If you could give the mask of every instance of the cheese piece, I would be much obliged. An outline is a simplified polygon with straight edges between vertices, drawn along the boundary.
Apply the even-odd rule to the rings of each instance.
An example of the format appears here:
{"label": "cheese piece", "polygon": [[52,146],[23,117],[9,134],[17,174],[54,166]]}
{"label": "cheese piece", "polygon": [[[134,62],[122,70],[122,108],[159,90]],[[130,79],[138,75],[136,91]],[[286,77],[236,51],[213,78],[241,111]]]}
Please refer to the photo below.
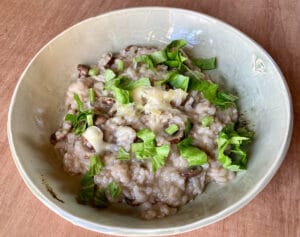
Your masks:
{"label": "cheese piece", "polygon": [[187,93],[180,89],[166,91],[159,87],[149,87],[151,88],[139,87],[141,88],[136,88],[132,93],[132,98],[135,104],[140,105],[144,105],[144,111],[147,113],[157,114],[161,114],[164,111],[172,110],[171,102],[173,101],[176,105],[178,105],[186,98],[187,94]]}
{"label": "cheese piece", "polygon": [[106,144],[103,141],[103,133],[100,128],[99,128],[95,126],[91,126],[86,129],[86,130],[82,135],[93,147],[95,150],[97,154],[100,154],[103,150],[104,152],[105,148]]}

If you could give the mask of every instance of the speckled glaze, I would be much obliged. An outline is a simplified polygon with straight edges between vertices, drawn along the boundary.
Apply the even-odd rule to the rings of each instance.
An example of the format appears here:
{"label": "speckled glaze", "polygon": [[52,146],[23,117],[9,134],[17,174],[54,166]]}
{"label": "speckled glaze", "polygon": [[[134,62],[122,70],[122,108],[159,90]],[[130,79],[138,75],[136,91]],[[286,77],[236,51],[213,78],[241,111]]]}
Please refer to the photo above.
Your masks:
{"label": "speckled glaze", "polygon": [[[239,31],[220,21],[206,15],[186,10],[167,8],[148,7],[128,9],[112,12],[86,20],[70,28],[59,35],[42,48],[32,60],[23,73],[15,90],[10,107],[8,118],[8,134],[11,151],[18,170],[33,194],[52,210],[70,222],[88,229],[109,234],[138,236],[175,234],[202,227],[224,218],[238,210],[249,202],[261,191],[274,175],[284,158],[290,142],[293,118],[290,94],[283,76],[278,67],[269,55],[258,45]],[[205,192],[175,215],[162,219],[147,221],[139,219],[135,214],[134,209],[125,206],[118,210],[114,208],[99,210],[86,206],[78,205],[74,197],[77,192],[79,179],[69,176],[63,172],[53,148],[49,142],[49,135],[58,127],[64,114],[63,99],[70,80],[77,76],[75,68],[78,63],[94,63],[104,51],[117,51],[131,44],[152,45],[160,46],[178,38],[187,38],[190,53],[195,56],[217,56],[219,69],[211,73],[212,78],[227,88],[237,92],[240,96],[239,107],[243,114],[249,121],[256,134],[255,142],[252,147],[248,170],[239,173],[233,181],[225,185],[210,184]],[[64,203],[53,198],[45,186],[45,180]]]}

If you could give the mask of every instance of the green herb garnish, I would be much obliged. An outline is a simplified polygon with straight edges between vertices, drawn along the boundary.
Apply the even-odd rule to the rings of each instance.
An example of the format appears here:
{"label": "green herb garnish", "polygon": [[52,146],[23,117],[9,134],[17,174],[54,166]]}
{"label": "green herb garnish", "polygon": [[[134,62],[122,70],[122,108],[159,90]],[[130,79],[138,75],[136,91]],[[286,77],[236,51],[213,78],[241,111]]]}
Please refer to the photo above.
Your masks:
{"label": "green herb garnish", "polygon": [[89,175],[94,176],[100,173],[100,172],[104,166],[100,159],[97,155],[92,155],[90,158],[90,165],[88,173]]}
{"label": "green herb garnish", "polygon": [[205,152],[196,147],[192,146],[192,138],[188,137],[190,138],[186,138],[179,143],[177,145],[178,151],[179,149],[180,154],[183,158],[187,160],[189,166],[198,166],[207,163],[207,156]]}
{"label": "green herb garnish", "polygon": [[118,72],[122,72],[124,69],[124,63],[121,59],[117,59],[116,61],[117,65],[117,70]]}
{"label": "green herb garnish", "polygon": [[216,58],[214,57],[210,58],[198,58],[192,59],[192,63],[196,66],[200,68],[202,70],[211,70],[216,68]]}
{"label": "green herb garnish", "polygon": [[189,77],[181,74],[175,71],[173,71],[166,73],[166,74],[162,80],[155,81],[154,84],[156,86],[162,85],[167,83],[174,88],[181,89],[185,91],[187,91],[189,84]]}
{"label": "green herb garnish", "polygon": [[90,76],[95,76],[99,75],[99,71],[100,73],[99,68],[95,67],[93,67],[89,69],[88,74]]}
{"label": "green herb garnish", "polygon": [[174,73],[168,80],[168,82],[172,87],[181,89],[185,91],[187,91],[189,83],[189,77],[182,75],[178,73]]}
{"label": "green herb garnish", "polygon": [[[173,69],[174,70],[166,74],[166,78],[155,82],[154,84],[155,86],[160,85],[167,83],[171,85],[174,88],[179,88],[185,91],[190,90],[194,90],[202,92],[203,96],[209,101],[216,106],[222,109],[225,109],[231,106],[235,106],[235,102],[238,98],[237,96],[227,93],[219,91],[217,84],[208,81],[204,79],[204,75],[195,71],[193,71],[183,62],[188,59],[183,55],[182,48],[186,46],[187,42],[183,39],[179,40],[175,40],[166,46],[164,50],[156,51],[149,55],[142,55],[138,56],[133,60],[135,65],[139,62],[146,63],[150,69],[154,69],[154,65],[160,64],[164,64]],[[212,58],[200,58],[192,59],[193,64],[199,67],[203,70],[210,70],[216,68],[216,58],[214,57]]]}
{"label": "green herb garnish", "polygon": [[105,193],[105,189],[104,188],[100,188],[98,189],[94,192],[94,196],[93,201],[94,206],[102,208],[104,208],[108,206],[108,201]]}
{"label": "green herb garnish", "polygon": [[80,192],[78,196],[78,201],[83,204],[85,204],[89,202],[93,199],[94,193],[94,177],[86,173],[81,180],[81,187]]}
{"label": "green herb garnish", "polygon": [[218,85],[212,82],[210,82],[204,79],[204,75],[195,71],[195,72],[190,69],[185,65],[184,64],[184,69],[189,77],[189,79],[190,77],[188,90],[193,90],[202,92],[203,96],[210,102],[216,106],[222,109],[225,109],[231,106],[235,106],[235,101],[239,98],[236,96],[228,93],[222,92],[218,90]]}
{"label": "green herb garnish", "polygon": [[168,44],[165,49],[151,53],[150,55],[141,55],[137,56],[133,59],[133,63],[135,67],[136,67],[138,63],[143,63],[147,65],[149,69],[153,71],[155,70],[154,65],[160,64],[164,64],[171,68],[175,68],[180,69],[183,63],[187,58],[182,55],[181,49],[187,44],[186,40],[182,39],[178,40],[175,40]]}
{"label": "green herb garnish", "polygon": [[88,127],[93,126],[93,114],[87,114],[86,116],[86,120]]}
{"label": "green herb garnish", "polygon": [[205,116],[201,119],[201,123],[203,127],[207,127],[211,125],[214,121],[214,120],[213,116],[207,115]]}
{"label": "green herb garnish", "polygon": [[209,81],[200,79],[193,77],[190,78],[189,90],[193,90],[202,92],[203,96],[210,102],[216,106],[222,108],[220,109],[225,109],[231,106],[235,106],[235,101],[239,98],[236,96],[231,94],[218,91],[218,85]]}
{"label": "green herb garnish", "polygon": [[169,145],[165,144],[159,147],[156,147],[156,155],[155,153],[153,157],[152,155],[152,169],[154,172],[161,167],[164,166],[165,162],[165,158],[169,155],[170,149]]}
{"label": "green herb garnish", "polygon": [[182,69],[181,68],[183,63],[187,58],[182,55],[181,49],[186,46],[187,43],[186,40],[182,39],[180,40],[176,40],[172,41],[169,45],[166,46],[165,51],[165,52],[167,59],[164,63],[165,64],[172,68]]}
{"label": "green herb garnish", "polygon": [[150,55],[151,58],[154,65],[162,63],[166,61],[167,59],[166,55],[165,50],[159,50],[161,51],[156,51],[151,54]]}
{"label": "green herb garnish", "polygon": [[185,39],[180,39],[176,40],[171,41],[171,43],[166,46],[167,54],[168,57],[173,57],[177,55],[176,51],[182,49],[180,48],[184,48],[186,46],[187,42]]}
{"label": "green herb garnish", "polygon": [[222,163],[223,167],[232,171],[236,171],[245,170],[247,166],[247,154],[244,145],[249,143],[253,136],[253,132],[244,129],[236,131],[233,124],[230,124],[225,126],[219,134],[217,139],[218,151],[218,160]]}
{"label": "green herb garnish", "polygon": [[106,81],[109,81],[116,77],[116,74],[110,69],[106,69],[104,73],[104,77]]}
{"label": "green herb garnish", "polygon": [[116,101],[121,104],[126,104],[130,103],[130,94],[128,90],[124,90],[119,88],[116,86],[113,89],[113,91]]}
{"label": "green herb garnish", "polygon": [[192,128],[192,124],[190,120],[188,119],[187,119],[184,124],[185,124],[184,135],[184,137],[188,137],[191,129]]}
{"label": "green herb garnish", "polygon": [[156,70],[154,69],[154,65],[152,59],[150,55],[138,55],[140,56],[136,56],[133,60],[134,67],[136,67],[138,63],[143,63],[147,65],[149,69],[153,70],[152,71]]}
{"label": "green herb garnish", "polygon": [[122,77],[118,85],[117,86],[125,90],[129,90],[130,91],[135,89],[139,87],[150,87],[151,85],[149,78],[145,77],[141,78],[137,80],[132,80],[128,78],[124,77]]}
{"label": "green herb garnish", "polygon": [[66,114],[65,119],[65,121],[69,121],[72,123],[73,131],[75,134],[76,135],[80,135],[85,131],[88,126],[92,126],[93,124],[93,114],[92,110],[88,109],[89,110],[83,110],[83,103],[80,99],[78,95],[75,92],[74,94],[74,100],[76,101],[77,105],[77,113],[75,114]]}
{"label": "green herb garnish", "polygon": [[127,153],[123,147],[119,147],[118,152],[117,159],[120,160],[129,160],[130,158],[130,154],[128,152]]}
{"label": "green herb garnish", "polygon": [[112,199],[113,200],[117,199],[121,193],[121,189],[119,185],[118,185],[114,182],[110,182],[108,186],[109,193]]}
{"label": "green herb garnish", "polygon": [[88,90],[89,100],[90,103],[94,103],[95,101],[95,93],[93,88],[89,88]]}
{"label": "green herb garnish", "polygon": [[235,106],[235,102],[238,98],[237,96],[229,93],[221,92],[218,91],[216,98],[214,102],[216,106],[220,107],[221,109],[225,109],[231,106]]}
{"label": "green herb garnish", "polygon": [[83,103],[80,98],[78,94],[74,93],[73,96],[74,99],[77,104],[77,110],[79,111],[83,111]]}
{"label": "green herb garnish", "polygon": [[132,80],[128,78],[125,76],[119,76],[119,77],[111,79],[105,83],[105,89],[108,90],[112,90],[116,99],[116,101],[120,104],[127,104],[131,102],[131,98],[130,94],[131,90],[138,88],[138,87],[151,86],[149,78],[143,78],[136,80]]}
{"label": "green herb garnish", "polygon": [[165,132],[170,135],[172,135],[178,131],[179,129],[179,128],[176,124],[172,124],[167,128],[166,127]]}
{"label": "green herb garnish", "polygon": [[135,154],[137,159],[139,160],[148,159],[152,161],[152,169],[154,173],[157,169],[158,169],[164,165],[165,159],[168,156],[170,149],[169,145],[165,144],[160,147],[156,147],[155,138],[155,134],[151,131],[147,129],[142,129],[137,132],[137,137],[144,141],[143,142],[131,144],[131,151]]}
{"label": "green herb garnish", "polygon": [[89,169],[83,177],[81,181],[81,187],[80,192],[78,198],[79,202],[85,204],[92,201],[94,197],[95,191],[94,176],[100,173],[100,172],[103,167],[103,165],[98,156],[94,155],[90,157],[90,165]]}

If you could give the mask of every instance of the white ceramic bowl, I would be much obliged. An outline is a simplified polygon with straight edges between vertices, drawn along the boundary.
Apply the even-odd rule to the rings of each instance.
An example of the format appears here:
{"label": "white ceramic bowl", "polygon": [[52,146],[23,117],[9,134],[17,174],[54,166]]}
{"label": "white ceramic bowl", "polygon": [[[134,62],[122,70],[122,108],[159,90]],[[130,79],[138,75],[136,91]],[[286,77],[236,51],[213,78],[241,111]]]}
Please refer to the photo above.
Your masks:
{"label": "white ceramic bowl", "polygon": [[[95,231],[119,235],[158,235],[179,233],[202,227],[224,218],[240,209],[250,201],[265,187],[277,170],[283,160],[289,145],[292,128],[292,111],[290,94],[282,73],[270,56],[258,45],[242,33],[221,21],[200,13],[180,9],[149,7],[128,9],[108,13],[84,21],[68,29],[56,37],[40,50],[27,67],[21,77],[13,95],[8,118],[8,133],[10,146],[15,163],[26,184],[37,198],[59,215],[76,225]],[[233,181],[225,185],[210,184],[204,193],[198,197],[175,215],[163,219],[147,221],[137,218],[129,208],[118,212],[110,209],[100,210],[77,204],[75,197],[79,183],[64,173],[57,159],[53,148],[49,143],[49,135],[59,126],[64,114],[63,106],[66,89],[72,78],[76,76],[76,64],[81,63],[94,63],[104,51],[117,51],[131,44],[154,45],[162,45],[179,38],[184,38],[188,41],[191,53],[196,56],[218,56],[218,70],[212,75],[215,80],[221,79],[226,86],[237,91],[240,96],[239,105],[242,112],[250,121],[256,133],[256,140],[253,146],[247,171],[239,174]],[[63,203],[53,198],[47,190],[46,185],[51,186]]]}

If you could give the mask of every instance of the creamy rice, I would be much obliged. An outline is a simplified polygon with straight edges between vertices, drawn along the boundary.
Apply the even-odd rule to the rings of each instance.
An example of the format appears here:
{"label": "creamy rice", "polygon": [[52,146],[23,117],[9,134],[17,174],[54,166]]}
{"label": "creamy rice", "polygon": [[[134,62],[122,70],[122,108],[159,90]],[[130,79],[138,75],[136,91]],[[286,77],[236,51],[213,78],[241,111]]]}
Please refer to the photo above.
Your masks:
{"label": "creamy rice", "polygon": [[[132,60],[139,55],[147,55],[156,52],[158,48],[133,46],[129,46],[118,53],[107,53],[103,55],[96,66],[99,70],[99,74],[95,76],[87,76],[85,72],[80,69],[80,77],[69,86],[66,96],[66,105],[69,114],[76,114],[78,107],[73,97],[74,93],[78,94],[85,107],[96,111],[93,119],[94,125],[100,129],[103,134],[103,146],[99,156],[104,166],[100,173],[94,176],[94,182],[97,188],[107,188],[110,182],[115,182],[121,189],[121,193],[116,200],[112,199],[106,189],[106,195],[109,202],[122,202],[137,208],[142,218],[149,219],[164,217],[176,213],[178,209],[192,200],[203,191],[208,182],[226,183],[236,176],[234,172],[224,168],[217,158],[217,142],[218,134],[226,124],[236,123],[238,118],[238,111],[234,106],[223,110],[214,105],[202,96],[201,92],[192,91],[186,92],[181,89],[170,89],[166,85],[158,86],[153,86],[155,82],[162,79],[169,69],[166,65],[155,65],[155,72],[143,63],[133,64]],[[83,175],[89,170],[90,158],[96,151],[92,144],[81,135],[75,135],[70,121],[64,121],[60,129],[56,131],[52,138],[55,148],[62,152],[64,169],[72,175]],[[132,156],[127,160],[120,160],[116,159],[119,147],[123,147],[126,152],[130,152],[131,146],[137,139],[136,132],[144,127],[156,133],[156,146],[169,145],[170,151],[165,160],[165,164],[154,172],[152,168],[151,159],[139,160]],[[104,89],[106,81],[104,74],[108,67],[119,75],[126,76],[132,80],[137,80],[143,77],[150,78],[152,87],[134,89],[131,95],[133,100],[133,104],[123,105],[118,104],[112,92]],[[208,154],[208,160],[206,164],[196,167],[189,167],[187,160],[181,156],[176,145],[184,136],[185,124],[188,118],[193,125],[188,135],[193,139],[193,145]],[[165,133],[165,129],[172,124],[176,124],[179,129],[173,137]],[[206,116],[211,116],[214,120],[209,126],[203,127],[199,121]],[[95,93],[95,102],[89,103],[88,88],[93,88]],[[117,73],[117,63],[119,58],[124,64],[123,72]],[[202,72],[190,63],[188,58],[187,63],[195,71]]]}

